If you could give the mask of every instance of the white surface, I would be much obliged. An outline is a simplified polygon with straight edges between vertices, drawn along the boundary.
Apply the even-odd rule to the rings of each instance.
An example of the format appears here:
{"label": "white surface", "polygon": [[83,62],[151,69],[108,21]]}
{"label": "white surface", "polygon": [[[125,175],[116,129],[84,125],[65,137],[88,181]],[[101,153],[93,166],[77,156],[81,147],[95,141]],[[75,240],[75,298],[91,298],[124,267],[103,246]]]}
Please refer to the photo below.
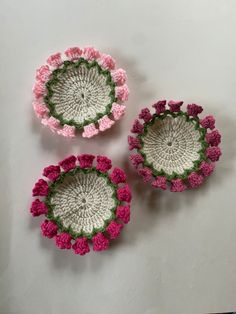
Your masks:
{"label": "white surface", "polygon": [[[0,314],[36,314],[49,313],[113,314],[199,313],[236,310],[236,261],[235,232],[236,212],[234,203],[236,178],[235,165],[236,161],[235,116],[236,112],[235,93],[236,2],[232,0],[167,0],[139,1],[135,0],[51,1],[1,0],[0,27],[1,48],[0,52],[1,64],[0,92],[1,96],[1,164],[0,273]],[[28,213],[31,197],[31,188],[39,176],[43,167],[73,153],[77,154],[84,151],[112,156],[115,165],[126,167],[134,192],[132,222],[125,228],[121,238],[113,244],[109,251],[99,254],[92,253],[82,258],[69,252],[57,250],[53,242],[40,236],[39,225],[40,219],[33,220]],[[82,46],[92,44],[101,50],[111,54],[117,59],[118,65],[127,69],[131,93],[126,117],[111,130],[91,140],[76,139],[72,141],[54,135],[47,129],[43,128],[33,114],[31,103],[31,91],[35,70],[47,58],[49,54],[78,44]],[[201,189],[178,194],[152,191],[150,187],[144,185],[128,166],[126,139],[130,125],[140,108],[162,98],[183,100],[203,104],[206,113],[215,113],[217,124],[223,135],[223,155],[215,173]]]}

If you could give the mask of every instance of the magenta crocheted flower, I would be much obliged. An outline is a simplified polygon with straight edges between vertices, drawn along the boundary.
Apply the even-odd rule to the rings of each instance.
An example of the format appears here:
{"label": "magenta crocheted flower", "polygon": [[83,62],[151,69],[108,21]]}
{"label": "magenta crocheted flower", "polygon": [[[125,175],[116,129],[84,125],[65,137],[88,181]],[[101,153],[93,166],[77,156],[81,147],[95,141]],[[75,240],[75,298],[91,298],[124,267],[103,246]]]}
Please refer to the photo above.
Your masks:
{"label": "magenta crocheted flower", "polygon": [[150,182],[154,188],[158,188],[164,190],[169,189],[173,192],[181,192],[185,190],[199,187],[204,181],[205,177],[209,176],[213,171],[215,166],[214,162],[218,161],[222,153],[219,145],[221,142],[221,134],[215,127],[215,120],[213,116],[207,116],[200,119],[199,116],[203,111],[202,106],[195,104],[188,104],[186,113],[182,109],[183,101],[172,101],[161,100],[152,105],[155,111],[151,113],[150,109],[146,108],[142,109],[136,120],[135,118],[131,131],[132,135],[128,135],[129,150],[136,151],[130,155],[130,161],[131,163],[145,182]]}
{"label": "magenta crocheted flower", "polygon": [[47,126],[53,131],[63,136],[71,138],[75,137],[77,130],[82,130],[82,136],[89,138],[99,133],[108,129],[118,120],[124,115],[125,109],[124,102],[128,100],[129,92],[128,86],[126,85],[127,77],[125,70],[116,67],[115,61],[110,55],[102,53],[92,47],[73,47],[68,49],[63,53],[56,53],[47,59],[47,64],[40,67],[36,72],[36,81],[33,88],[34,98],[33,105],[36,115],[42,120],[42,124]]}
{"label": "magenta crocheted flower", "polygon": [[50,238],[54,238],[55,244],[59,249],[72,249],[75,254],[84,255],[90,251],[90,245],[92,245],[94,251],[101,251],[108,248],[111,240],[118,237],[124,225],[130,221],[130,212],[131,192],[126,180],[126,175],[124,171],[118,167],[112,168],[112,163],[110,159],[105,156],[96,156],[89,154],[82,154],[76,157],[72,155],[59,162],[58,165],[51,165],[43,169],[43,174],[47,180],[39,179],[33,189],[33,196],[41,196],[41,199],[37,198],[33,201],[30,208],[30,212],[33,217],[37,217],[43,215],[47,218],[41,223],[41,232],[43,236]]}

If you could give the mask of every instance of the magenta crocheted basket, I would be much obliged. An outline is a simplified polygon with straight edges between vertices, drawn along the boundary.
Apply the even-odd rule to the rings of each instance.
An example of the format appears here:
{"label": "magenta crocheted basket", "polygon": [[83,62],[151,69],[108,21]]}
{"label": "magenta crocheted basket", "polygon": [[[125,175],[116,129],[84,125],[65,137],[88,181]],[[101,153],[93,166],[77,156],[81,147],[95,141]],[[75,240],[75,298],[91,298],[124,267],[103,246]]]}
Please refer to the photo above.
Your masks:
{"label": "magenta crocheted basket", "polygon": [[221,136],[219,132],[215,127],[215,120],[213,116],[207,116],[199,119],[198,115],[202,113],[203,109],[201,106],[194,104],[188,104],[186,113],[182,109],[183,101],[169,101],[166,109],[166,100],[160,100],[152,106],[156,110],[152,114],[148,108],[142,109],[137,120],[135,120],[131,131],[135,136],[128,136],[129,150],[136,150],[135,154],[130,155],[130,161],[145,182],[150,182],[154,188],[159,188],[165,190],[168,188],[173,192],[181,192],[187,189],[196,188],[200,186],[203,182],[205,177],[209,176],[214,171],[215,162],[219,160],[221,153],[219,145],[221,141]]}
{"label": "magenta crocheted basket", "polygon": [[36,183],[32,191],[33,196],[37,197],[31,204],[30,211],[33,217],[43,215],[47,218],[41,223],[41,231],[43,236],[54,239],[56,246],[62,249],[72,249],[75,254],[83,255],[89,252],[91,244],[94,251],[99,251],[106,250],[109,246],[110,240],[114,239],[118,237],[124,225],[128,223],[130,219],[130,212],[131,192],[126,180],[126,174],[119,168],[115,168],[111,171],[112,165],[111,160],[104,156],[97,156],[95,164],[95,156],[88,154],[84,154],[77,157],[71,155],[57,164],[59,165],[50,165],[43,170],[43,175],[46,179],[39,179]]}
{"label": "magenta crocheted basket", "polygon": [[76,47],[65,50],[64,54],[60,53],[56,53],[47,59],[47,64],[41,66],[36,72],[36,82],[33,89],[34,97],[33,105],[36,115],[40,118],[43,125],[49,126],[52,131],[67,137],[74,137],[77,130],[81,130],[83,137],[89,138],[109,128],[118,120],[122,117],[125,111],[125,107],[123,103],[128,100],[129,90],[126,84],[127,76],[124,70],[115,68],[115,60],[109,55],[101,53],[92,47],[87,47],[83,49]]}

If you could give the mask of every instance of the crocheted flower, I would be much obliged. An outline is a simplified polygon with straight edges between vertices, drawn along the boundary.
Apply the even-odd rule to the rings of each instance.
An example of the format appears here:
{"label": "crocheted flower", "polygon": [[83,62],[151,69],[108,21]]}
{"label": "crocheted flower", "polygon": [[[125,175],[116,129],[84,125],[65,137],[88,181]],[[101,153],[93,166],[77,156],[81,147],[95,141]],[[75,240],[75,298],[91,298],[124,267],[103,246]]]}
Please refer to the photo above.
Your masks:
{"label": "crocheted flower", "polygon": [[118,120],[124,115],[125,111],[125,107],[124,105],[120,105],[116,103],[113,103],[112,106],[112,110],[111,110],[114,120]]}
{"label": "crocheted flower", "polygon": [[56,236],[58,228],[57,224],[55,222],[47,220],[45,220],[41,225],[41,229],[42,235],[49,238],[54,238],[52,237]]}
{"label": "crocheted flower", "polygon": [[47,214],[48,213],[48,209],[46,205],[38,199],[37,199],[33,201],[31,205],[30,211],[33,217],[39,216],[43,214]]}
{"label": "crocheted flower", "polygon": [[206,134],[206,140],[209,145],[214,146],[218,146],[221,142],[221,135],[218,130],[215,130],[211,132]]}
{"label": "crocheted flower", "polygon": [[108,226],[106,229],[106,230],[109,235],[111,239],[115,239],[119,236],[121,231],[123,227],[124,226],[120,224],[115,221],[112,221]]}
{"label": "crocheted flower", "polygon": [[200,120],[200,123],[202,127],[207,129],[208,128],[212,130],[215,128],[215,120],[213,116],[206,116],[205,118]]}
{"label": "crocheted flower", "polygon": [[139,113],[139,118],[144,120],[144,122],[149,122],[152,118],[152,116],[149,109],[148,108],[144,108],[143,110],[142,108],[140,115]]}
{"label": "crocheted flower", "polygon": [[[129,150],[135,150],[135,154],[130,155],[130,161],[138,173],[144,180],[144,182],[150,182],[153,187],[164,190],[169,189],[174,192],[181,192],[187,189],[199,187],[204,182],[204,177],[209,176],[213,171],[214,165],[207,160],[218,161],[221,155],[221,151],[218,146],[221,141],[221,136],[218,130],[214,129],[215,124],[215,120],[211,115],[201,119],[197,116],[202,113],[203,109],[200,105],[194,104],[188,104],[186,112],[182,111],[183,101],[168,101],[169,111],[166,107],[166,100],[161,100],[151,106],[156,110],[152,114],[148,108],[143,108],[134,123],[131,130],[133,136],[128,135]],[[141,124],[139,119],[143,119],[145,123]],[[213,129],[210,133],[206,129]]]}
{"label": "crocheted flower", "polygon": [[133,126],[132,127],[131,132],[134,133],[141,134],[143,131],[143,124],[141,124],[141,123],[137,118],[134,122]]}
{"label": "crocheted flower", "polygon": [[83,51],[78,47],[71,47],[73,48],[68,48],[65,52],[65,54],[69,60],[74,61],[74,60],[78,60],[81,56]]}
{"label": "crocheted flower", "polygon": [[36,70],[36,82],[33,88],[34,98],[33,104],[36,115],[42,120],[42,124],[48,126],[53,132],[65,137],[74,138],[78,132],[76,130],[81,130],[82,137],[90,138],[109,128],[125,114],[125,106],[121,103],[128,100],[129,90],[126,84],[127,76],[124,70],[115,68],[115,61],[110,55],[102,53],[92,47],[86,47],[82,49],[79,47],[70,47],[62,54],[59,52],[52,55],[47,59],[47,63]]}
{"label": "crocheted flower", "polygon": [[102,172],[107,172],[110,168],[111,170],[112,164],[110,159],[104,156],[97,156],[97,162],[96,169]]}
{"label": "crocheted flower", "polygon": [[143,180],[145,183],[150,181],[152,177],[152,172],[149,168],[145,167],[147,168],[143,168],[138,170],[138,174],[142,176]]}
{"label": "crocheted flower", "polygon": [[75,242],[72,247],[73,247],[74,253],[77,254],[81,255],[85,255],[85,254],[90,252],[90,250],[87,238],[83,237],[84,238],[77,238]]}
{"label": "crocheted flower", "polygon": [[203,161],[200,166],[200,169],[202,173],[205,177],[210,176],[213,171],[214,171],[215,165],[212,163],[208,163],[204,161]]}
{"label": "crocheted flower", "polygon": [[118,69],[112,72],[111,73],[112,78],[115,83],[120,86],[121,85],[125,84],[125,83],[127,80],[127,75],[125,70],[121,69]]}
{"label": "crocheted flower", "polygon": [[130,221],[130,206],[128,205],[124,205],[126,206],[118,206],[116,212],[116,217],[120,219],[126,224]]}
{"label": "crocheted flower", "polygon": [[196,188],[200,186],[203,182],[204,180],[203,176],[195,172],[193,172],[188,176],[188,180],[191,188]]}
{"label": "crocheted flower", "polygon": [[130,155],[130,157],[129,157],[132,164],[136,169],[140,163],[141,165],[144,161],[143,157],[139,154],[132,154],[134,155]]}
{"label": "crocheted flower", "polygon": [[166,100],[163,100],[159,101],[152,105],[154,106],[151,107],[154,107],[156,111],[157,116],[158,115],[165,112],[166,108]]}
{"label": "crocheted flower", "polygon": [[76,164],[76,157],[72,155],[59,162],[59,165],[63,168],[64,172],[65,170],[66,172],[71,170],[75,168]]}
{"label": "crocheted flower", "polygon": [[71,237],[68,233],[65,232],[57,235],[56,234],[55,240],[56,246],[61,249],[71,249],[72,245],[71,242],[72,238]]}
{"label": "crocheted flower", "polygon": [[100,251],[108,249],[109,245],[109,240],[101,233],[99,233],[92,238],[93,246],[93,250],[96,251]]}
{"label": "crocheted flower", "polygon": [[125,201],[129,203],[130,202],[131,202],[132,197],[130,189],[128,185],[126,183],[126,185],[122,187],[117,190],[117,196],[120,201]]}
{"label": "crocheted flower", "polygon": [[39,179],[36,183],[32,191],[33,196],[47,196],[48,192],[48,185],[46,181],[42,179]]}
{"label": "crocheted flower", "polygon": [[59,166],[51,165],[43,169],[43,175],[49,179],[49,180],[54,181],[60,176],[60,168]]}
{"label": "crocheted flower", "polygon": [[210,160],[214,162],[218,161],[222,153],[221,154],[221,149],[218,147],[208,147],[206,151],[206,155]]}
{"label": "crocheted flower", "polygon": [[102,54],[102,56],[100,58],[99,63],[102,67],[103,68],[107,70],[113,70],[115,67],[115,61],[111,56],[106,54]]}
{"label": "crocheted flower", "polygon": [[173,179],[175,180],[171,180],[171,186],[170,190],[173,192],[183,192],[187,188],[183,181],[180,179]]}
{"label": "crocheted flower", "polygon": [[93,163],[93,161],[95,157],[94,155],[88,154],[83,154],[78,156],[79,163],[81,168],[91,168]]}
{"label": "crocheted flower", "polygon": [[203,111],[203,108],[201,106],[194,104],[188,104],[187,107],[187,113],[190,117],[191,116],[195,117]]}
{"label": "crocheted flower", "polygon": [[[61,249],[72,249],[75,254],[83,255],[90,252],[89,241],[93,242],[93,250],[100,251],[108,248],[109,244],[109,239],[114,239],[119,235],[124,224],[128,223],[130,219],[130,209],[131,193],[128,184],[126,184],[126,173],[121,169],[116,167],[109,173],[112,166],[111,160],[105,156],[96,156],[90,154],[81,154],[77,158],[72,155],[59,162],[59,165],[51,165],[44,168],[43,173],[51,182],[50,184],[40,178],[33,187],[33,196],[40,196],[42,197],[34,199],[29,210],[33,218],[44,214],[46,218],[41,225],[41,232],[43,236],[50,238],[54,238],[56,246]],[[93,164],[96,157],[96,168]]]}
{"label": "crocheted flower", "polygon": [[166,177],[162,176],[158,176],[152,183],[152,186],[156,188],[161,188],[159,189],[166,190],[167,188],[167,181]]}
{"label": "crocheted flower", "polygon": [[123,183],[126,181],[126,175],[124,171],[122,169],[118,168],[114,168],[114,169],[111,175],[110,176],[111,181],[116,184]]}
{"label": "crocheted flower", "polygon": [[128,86],[125,84],[121,86],[117,86],[115,89],[115,94],[117,98],[121,101],[126,101],[128,100],[129,92]]}

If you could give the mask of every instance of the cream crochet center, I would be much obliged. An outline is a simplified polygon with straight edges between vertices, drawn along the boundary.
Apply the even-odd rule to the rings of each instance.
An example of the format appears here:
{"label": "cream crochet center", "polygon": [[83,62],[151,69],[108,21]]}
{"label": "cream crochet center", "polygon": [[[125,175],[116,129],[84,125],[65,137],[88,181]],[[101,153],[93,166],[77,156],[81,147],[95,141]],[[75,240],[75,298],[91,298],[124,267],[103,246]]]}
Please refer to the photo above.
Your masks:
{"label": "cream crochet center", "polygon": [[98,176],[96,172],[90,173],[78,173],[73,176],[66,176],[63,182],[58,185],[55,194],[51,199],[51,204],[54,205],[53,211],[54,217],[59,217],[66,228],[70,227],[72,231],[77,233],[84,232],[90,234],[94,228],[98,229],[104,227],[105,221],[110,219],[112,216],[112,209],[115,205],[115,201],[112,197],[114,191],[110,185],[109,186],[105,177]]}
{"label": "cream crochet center", "polygon": [[199,131],[195,129],[195,125],[191,122],[187,122],[185,116],[179,116],[174,118],[169,115],[162,120],[156,120],[153,125],[148,126],[147,134],[142,137],[144,142],[143,151],[146,155],[146,159],[148,163],[152,163],[154,168],[158,171],[164,170],[169,176],[174,172],[180,175],[184,173],[185,170],[190,169],[194,166],[193,162],[199,159],[199,151],[201,147],[200,139],[201,135]]}
{"label": "cream crochet center", "polygon": [[52,101],[55,105],[55,110],[57,114],[61,114],[64,120],[73,120],[77,123],[84,123],[85,120],[95,119],[98,113],[105,113],[106,107],[110,102],[110,97],[111,87],[106,83],[107,77],[99,73],[97,67],[88,68],[84,65],[81,65],[77,68],[68,68],[65,73],[62,73],[58,75],[59,82],[52,87],[53,92]]}

